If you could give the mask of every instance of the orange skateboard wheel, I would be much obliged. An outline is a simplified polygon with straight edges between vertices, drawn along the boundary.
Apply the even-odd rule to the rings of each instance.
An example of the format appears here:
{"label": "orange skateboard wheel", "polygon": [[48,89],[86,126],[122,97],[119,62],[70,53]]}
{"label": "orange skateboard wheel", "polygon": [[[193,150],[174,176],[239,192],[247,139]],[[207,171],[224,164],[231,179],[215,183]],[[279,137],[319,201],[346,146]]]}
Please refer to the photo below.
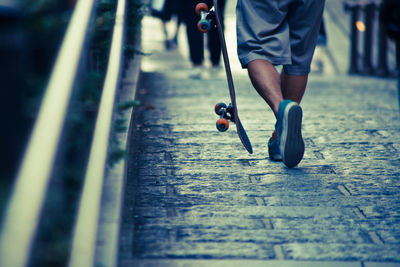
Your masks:
{"label": "orange skateboard wheel", "polygon": [[210,22],[207,20],[200,20],[197,25],[198,30],[203,33],[207,33],[208,31],[211,27]]}
{"label": "orange skateboard wheel", "polygon": [[197,15],[200,15],[201,13],[201,11],[208,12],[209,10],[207,4],[203,3],[199,3],[198,5],[197,3],[195,10]]}
{"label": "orange skateboard wheel", "polygon": [[229,123],[227,119],[223,118],[221,118],[216,122],[216,126],[218,130],[218,131],[223,132],[227,131],[229,127]]}
{"label": "orange skateboard wheel", "polygon": [[219,111],[220,111],[221,108],[227,108],[226,104],[224,103],[217,103],[214,108],[215,113],[218,115],[220,115]]}

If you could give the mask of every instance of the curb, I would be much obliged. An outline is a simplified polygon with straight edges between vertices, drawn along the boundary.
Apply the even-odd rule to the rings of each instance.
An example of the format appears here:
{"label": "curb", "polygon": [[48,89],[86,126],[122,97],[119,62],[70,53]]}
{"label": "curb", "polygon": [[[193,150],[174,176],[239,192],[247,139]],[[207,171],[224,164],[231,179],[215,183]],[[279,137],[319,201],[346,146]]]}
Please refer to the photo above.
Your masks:
{"label": "curb", "polygon": [[139,260],[127,261],[122,263],[123,266],[150,267],[148,266],[155,267],[159,266],[166,267],[207,267],[211,266],[216,267],[239,267],[243,266],[252,267],[339,267],[393,267],[400,266],[400,263],[392,262],[369,262],[347,261],[312,261],[278,260],[207,260],[183,260],[179,259],[177,260]]}
{"label": "curb", "polygon": [[[117,266],[118,262],[119,241],[119,237],[125,189],[127,162],[126,158],[116,163],[111,168],[107,167],[104,179],[103,189],[98,227],[98,231],[94,261],[94,266]],[[133,100],[135,99],[137,83],[138,83],[142,56],[137,53],[134,58],[128,64],[127,68],[123,70],[122,78],[119,89],[116,103]],[[129,133],[132,126],[132,121],[133,107],[125,109],[121,117],[129,124],[125,132],[116,135],[122,147],[128,150],[129,144]],[[141,31],[139,25],[139,30],[135,39],[136,40],[135,49],[140,52],[141,46]]]}

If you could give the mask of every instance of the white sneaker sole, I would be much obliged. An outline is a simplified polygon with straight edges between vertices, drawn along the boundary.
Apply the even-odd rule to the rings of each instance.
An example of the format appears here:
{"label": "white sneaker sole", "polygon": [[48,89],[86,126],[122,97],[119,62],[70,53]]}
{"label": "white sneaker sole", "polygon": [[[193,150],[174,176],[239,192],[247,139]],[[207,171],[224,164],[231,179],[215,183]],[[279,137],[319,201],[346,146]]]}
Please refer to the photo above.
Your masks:
{"label": "white sneaker sole", "polygon": [[305,146],[301,131],[302,121],[302,110],[300,106],[296,103],[290,103],[286,108],[283,118],[282,125],[282,131],[280,139],[280,150],[283,162],[287,167],[291,168],[296,166],[302,159],[304,154]]}

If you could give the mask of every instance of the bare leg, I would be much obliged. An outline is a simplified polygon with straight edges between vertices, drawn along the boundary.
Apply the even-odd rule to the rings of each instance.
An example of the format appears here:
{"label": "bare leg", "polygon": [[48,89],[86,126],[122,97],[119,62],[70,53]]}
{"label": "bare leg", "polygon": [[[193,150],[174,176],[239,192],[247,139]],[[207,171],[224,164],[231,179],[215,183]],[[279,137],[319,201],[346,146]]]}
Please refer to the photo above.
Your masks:
{"label": "bare leg", "polygon": [[308,79],[308,75],[289,75],[282,71],[281,76],[281,88],[284,99],[289,99],[298,103],[300,103],[305,92],[306,87]]}
{"label": "bare leg", "polygon": [[173,42],[174,40],[175,46],[178,42],[178,37],[180,25],[179,17],[176,22],[176,26],[175,33],[173,37]]}
{"label": "bare leg", "polygon": [[162,21],[162,28],[164,36],[164,39],[167,40],[168,40],[169,36],[168,38],[167,22],[166,21]]}
{"label": "bare leg", "polygon": [[289,99],[298,103],[300,103],[305,92],[308,79],[308,75],[289,75],[282,71],[280,77],[274,66],[266,60],[253,60],[248,65],[248,72],[253,85],[257,91],[268,104],[276,115],[278,110],[279,103],[284,99]]}
{"label": "bare leg", "polygon": [[[284,99],[289,99],[298,103],[300,103],[305,91],[308,79],[308,75],[288,75],[283,70],[280,76],[273,65],[267,61],[263,60],[254,60],[248,64],[248,72],[253,85],[257,91],[268,104],[271,108],[276,116],[277,116],[279,104]],[[272,135],[272,140],[277,139],[277,134],[275,130]]]}
{"label": "bare leg", "polygon": [[276,117],[280,102],[283,101],[283,95],[281,89],[281,80],[279,74],[273,65],[269,62],[265,60],[260,60],[251,61],[247,66],[250,78],[254,87],[260,95],[267,103],[271,107]]}

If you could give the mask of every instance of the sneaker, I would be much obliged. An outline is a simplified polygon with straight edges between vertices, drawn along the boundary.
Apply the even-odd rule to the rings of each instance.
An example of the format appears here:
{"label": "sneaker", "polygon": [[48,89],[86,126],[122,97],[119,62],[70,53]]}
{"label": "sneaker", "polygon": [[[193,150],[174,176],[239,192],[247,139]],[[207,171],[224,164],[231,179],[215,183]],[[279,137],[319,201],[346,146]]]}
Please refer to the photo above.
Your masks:
{"label": "sneaker", "polygon": [[272,138],[270,138],[268,142],[268,148],[269,158],[273,161],[282,161],[282,159],[279,148],[279,140],[278,138],[274,138],[276,139],[272,141]]}
{"label": "sneaker", "polygon": [[275,126],[277,132],[279,137],[279,149],[282,160],[285,165],[290,168],[294,167],[302,160],[304,153],[305,147],[301,132],[302,120],[302,109],[297,103],[290,100],[285,100],[280,103],[278,111],[277,122]]}
{"label": "sneaker", "polygon": [[203,68],[202,66],[200,67],[201,66],[197,67],[197,66],[193,68],[190,73],[189,76],[190,79],[198,80],[202,80],[203,78]]}

